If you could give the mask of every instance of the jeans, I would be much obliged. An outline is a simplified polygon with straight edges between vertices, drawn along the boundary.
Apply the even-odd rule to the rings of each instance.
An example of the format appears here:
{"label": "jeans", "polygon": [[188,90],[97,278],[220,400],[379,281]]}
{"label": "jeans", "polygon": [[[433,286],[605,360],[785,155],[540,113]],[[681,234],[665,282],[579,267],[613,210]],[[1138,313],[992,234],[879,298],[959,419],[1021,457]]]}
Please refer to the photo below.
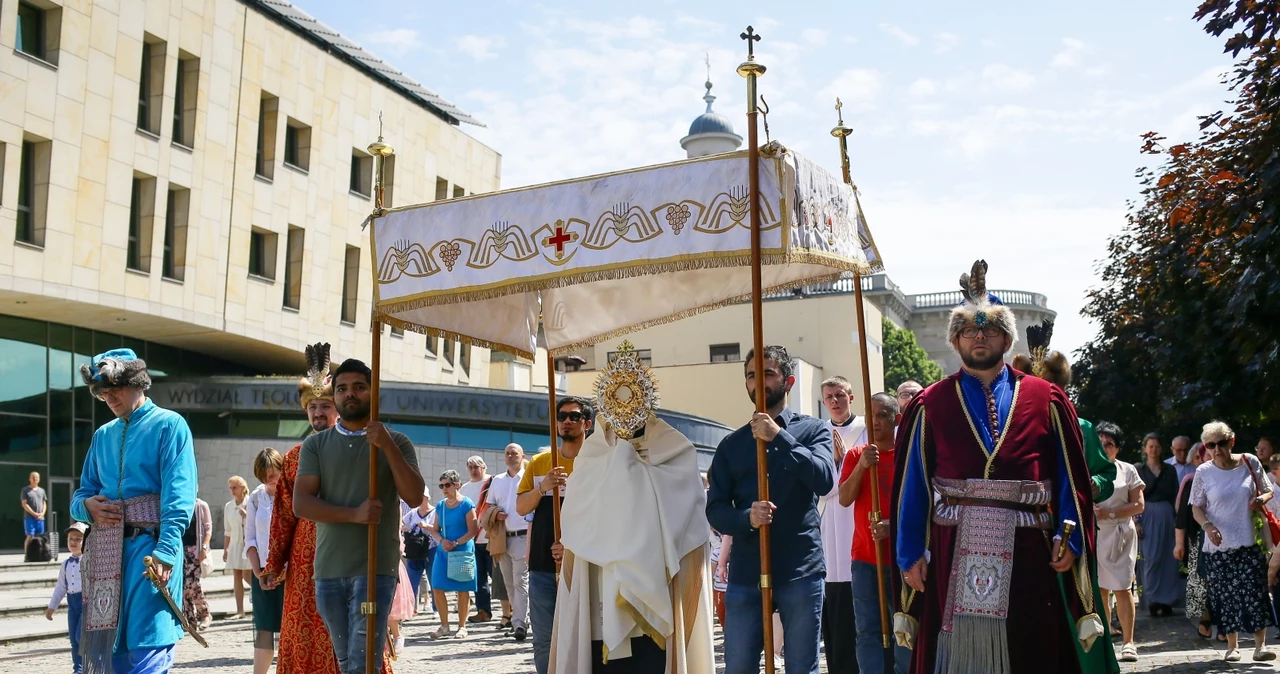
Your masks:
{"label": "jeans", "polygon": [[71,645],[74,674],[82,674],[82,658],[80,652],[80,638],[83,603],[83,593],[67,593],[68,611],[68,633]]}
{"label": "jeans", "polygon": [[[421,584],[424,577],[430,582],[430,575],[432,563],[431,557],[435,554],[434,548],[430,550],[427,558],[422,560],[413,560],[405,559],[406,570],[409,580],[414,592],[415,602],[415,606],[420,598]],[[428,590],[428,597],[430,597],[433,609],[437,608],[435,604],[434,594]]]}
{"label": "jeans", "polygon": [[[780,616],[783,629],[783,642],[786,674],[819,674],[819,628],[825,585],[823,575],[816,575],[791,581],[776,583],[773,592],[774,605]],[[724,632],[725,674],[758,674],[761,670],[761,657],[764,651],[763,631],[762,598],[759,588],[729,583],[725,598],[727,621]]]}
{"label": "jeans", "polygon": [[477,614],[481,614],[492,615],[492,605],[490,589],[490,575],[492,571],[492,559],[488,552],[488,544],[475,544],[475,552],[477,583],[477,588],[475,593]]}
{"label": "jeans", "polygon": [[509,536],[507,540],[507,553],[499,558],[499,573],[503,576],[509,599],[512,605],[512,625],[516,628],[529,626],[529,591],[530,575],[526,558],[527,536]]}
{"label": "jeans", "polygon": [[[340,671],[344,674],[364,674],[366,662],[366,633],[367,617],[361,613],[360,606],[367,598],[367,576],[341,578],[316,578],[317,610],[330,635]],[[378,575],[376,579],[376,636],[374,643],[378,645],[375,655],[374,670],[380,669],[384,650],[381,646],[386,642],[389,612],[399,577]]]}
{"label": "jeans", "polygon": [[115,674],[168,674],[174,660],[174,644],[150,649],[140,648],[122,652],[118,651],[113,654],[112,661],[112,668]]}
{"label": "jeans", "polygon": [[551,645],[558,586],[555,572],[529,572],[529,586],[530,614],[533,631],[533,644],[535,667],[538,674],[547,674],[549,665],[549,654]]}
{"label": "jeans", "polygon": [[[853,561],[851,566],[855,620],[857,627],[857,658],[860,671],[881,674],[885,669],[886,659],[891,660],[895,674],[906,674],[910,668],[912,651],[893,644],[889,650],[883,649],[882,640],[876,566],[869,562]],[[893,567],[886,565],[886,598],[892,598],[887,575]]]}

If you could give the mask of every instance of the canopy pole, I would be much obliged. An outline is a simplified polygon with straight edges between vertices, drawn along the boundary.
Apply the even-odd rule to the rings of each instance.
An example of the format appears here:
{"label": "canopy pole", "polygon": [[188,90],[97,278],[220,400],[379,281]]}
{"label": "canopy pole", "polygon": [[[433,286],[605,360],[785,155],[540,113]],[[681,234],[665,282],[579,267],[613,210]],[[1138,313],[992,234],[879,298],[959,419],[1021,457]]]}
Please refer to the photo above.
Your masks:
{"label": "canopy pole", "polygon": [[[751,25],[739,36],[748,43],[748,59],[737,67],[737,73],[747,79],[748,159],[751,238],[751,297],[756,391],[755,400],[757,413],[767,413],[764,379],[764,339],[762,315],[762,251],[759,194],[759,166],[760,154],[757,125],[757,79],[767,68],[755,61],[753,44],[761,39]],[[770,526],[766,524],[758,528],[760,551],[760,586],[762,609],[765,674],[774,674],[774,658],[767,653],[773,647],[773,607],[771,573],[771,543]],[[756,448],[758,500],[769,501],[769,487],[766,442],[757,438]]]}
{"label": "canopy pole", "polygon": [[[862,286],[862,274],[856,274],[854,280],[859,353],[861,370],[866,429],[869,444],[873,438],[873,418],[870,383],[867,333]],[[887,650],[891,647],[889,616],[881,542],[872,540],[876,558],[877,585],[883,648]],[[843,179],[846,184],[856,190],[851,179],[850,163],[847,148],[847,137],[853,131],[842,122],[842,102],[837,98],[835,109],[838,113],[838,125],[830,131],[839,141]],[[868,516],[872,527],[881,520],[878,466],[871,466],[868,477],[871,484],[872,509]],[[886,657],[886,672],[889,661]]]}
{"label": "canopy pole", "polygon": [[[367,589],[365,602],[360,607],[366,619],[366,674],[375,674],[378,670],[376,665],[378,650],[383,646],[376,641],[377,600],[376,585],[378,524],[368,524],[367,549]],[[372,321],[372,348],[370,394],[370,421],[379,421],[382,322],[375,315]],[[369,153],[376,158],[377,172],[374,218],[386,213],[384,198],[385,158],[394,154],[392,147],[383,142],[381,123],[381,112],[379,112],[380,127],[378,140],[368,146]],[[369,447],[369,500],[378,499],[378,448],[370,442]],[[376,269],[376,257],[373,262]]]}
{"label": "canopy pole", "polygon": [[[555,380],[556,376],[555,363],[548,345],[546,354],[547,360],[549,427],[549,436],[551,452],[551,471],[556,470],[560,465],[560,453],[558,447],[557,421],[556,417],[557,407]],[[561,534],[561,510],[560,487],[556,486],[553,496],[552,506],[554,543],[559,543]],[[560,560],[556,564],[558,575],[560,567]]]}

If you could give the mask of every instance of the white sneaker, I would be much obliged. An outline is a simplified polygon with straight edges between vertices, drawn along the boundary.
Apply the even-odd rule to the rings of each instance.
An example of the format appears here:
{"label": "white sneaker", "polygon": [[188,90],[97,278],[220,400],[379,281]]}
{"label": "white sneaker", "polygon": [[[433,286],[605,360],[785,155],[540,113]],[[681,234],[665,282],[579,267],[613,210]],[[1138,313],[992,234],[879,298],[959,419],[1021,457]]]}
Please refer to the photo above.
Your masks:
{"label": "white sneaker", "polygon": [[1233,648],[1226,651],[1224,659],[1228,662],[1237,662],[1241,661],[1241,654],[1238,648]]}
{"label": "white sneaker", "polygon": [[404,635],[394,638],[394,651],[398,654],[403,653],[405,645],[405,638]]}
{"label": "white sneaker", "polygon": [[774,668],[775,672],[785,672],[785,663],[784,658],[780,655],[773,656],[774,664]]}

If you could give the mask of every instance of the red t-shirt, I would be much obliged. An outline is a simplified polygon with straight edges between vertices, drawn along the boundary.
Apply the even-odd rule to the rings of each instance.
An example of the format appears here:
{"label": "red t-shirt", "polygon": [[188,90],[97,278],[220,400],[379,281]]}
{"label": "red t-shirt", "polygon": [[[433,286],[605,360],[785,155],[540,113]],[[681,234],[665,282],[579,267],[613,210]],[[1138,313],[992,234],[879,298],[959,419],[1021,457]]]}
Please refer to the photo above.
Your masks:
{"label": "red t-shirt", "polygon": [[[854,535],[851,553],[852,560],[874,564],[876,559],[869,519],[872,503],[868,472],[863,472],[864,485],[854,503],[854,515],[855,520]],[[878,465],[879,491],[881,503],[881,519],[890,520],[894,472],[894,459],[895,453],[892,446],[888,450],[880,449]],[[850,449],[844,458],[839,483],[843,484],[852,474],[862,455],[865,444]],[[894,559],[892,539],[886,539],[881,545],[881,560],[888,565]]]}

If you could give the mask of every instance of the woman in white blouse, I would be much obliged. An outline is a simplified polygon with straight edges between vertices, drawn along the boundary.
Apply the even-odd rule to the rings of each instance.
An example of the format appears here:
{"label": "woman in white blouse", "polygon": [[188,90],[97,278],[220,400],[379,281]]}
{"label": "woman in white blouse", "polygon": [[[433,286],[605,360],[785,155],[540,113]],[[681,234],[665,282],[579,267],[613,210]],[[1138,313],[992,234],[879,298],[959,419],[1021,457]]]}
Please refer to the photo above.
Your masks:
{"label": "woman in white blouse", "polygon": [[228,479],[228,487],[233,497],[224,506],[223,518],[224,534],[223,560],[226,564],[226,568],[232,570],[234,596],[236,604],[236,619],[245,618],[244,607],[244,589],[249,584],[250,566],[245,551],[244,539],[246,514],[245,501],[249,492],[246,481],[241,477],[236,475]]}
{"label": "woman in white blouse", "polygon": [[1144,484],[1133,464],[1117,460],[1121,431],[1114,423],[1100,421],[1095,430],[1103,448],[1117,468],[1113,494],[1105,501],[1094,506],[1098,528],[1097,538],[1098,578],[1102,601],[1109,625],[1111,616],[1110,595],[1114,594],[1122,634],[1121,661],[1132,662],[1137,660],[1137,651],[1134,642],[1135,604],[1131,591],[1139,547],[1133,517],[1144,512]]}
{"label": "woman in white blouse", "polygon": [[1253,632],[1256,646],[1253,661],[1276,660],[1276,654],[1265,649],[1267,628],[1275,623],[1267,591],[1266,522],[1262,519],[1263,530],[1259,530],[1256,520],[1274,494],[1265,476],[1266,470],[1254,455],[1233,453],[1235,434],[1224,422],[1211,422],[1203,427],[1202,439],[1213,460],[1197,468],[1190,497],[1195,519],[1206,532],[1200,564],[1207,577],[1211,610],[1218,622],[1219,630],[1227,634],[1226,662],[1241,661],[1238,645],[1239,631]]}
{"label": "woman in white blouse", "polygon": [[276,489],[281,473],[283,458],[274,448],[266,448],[257,455],[253,465],[255,477],[262,483],[248,497],[246,506],[245,549],[253,575],[251,582],[251,593],[254,610],[253,620],[255,629],[254,650],[254,674],[267,674],[274,656],[274,637],[280,630],[283,605],[283,579],[264,575],[263,570],[269,555],[271,522]]}

